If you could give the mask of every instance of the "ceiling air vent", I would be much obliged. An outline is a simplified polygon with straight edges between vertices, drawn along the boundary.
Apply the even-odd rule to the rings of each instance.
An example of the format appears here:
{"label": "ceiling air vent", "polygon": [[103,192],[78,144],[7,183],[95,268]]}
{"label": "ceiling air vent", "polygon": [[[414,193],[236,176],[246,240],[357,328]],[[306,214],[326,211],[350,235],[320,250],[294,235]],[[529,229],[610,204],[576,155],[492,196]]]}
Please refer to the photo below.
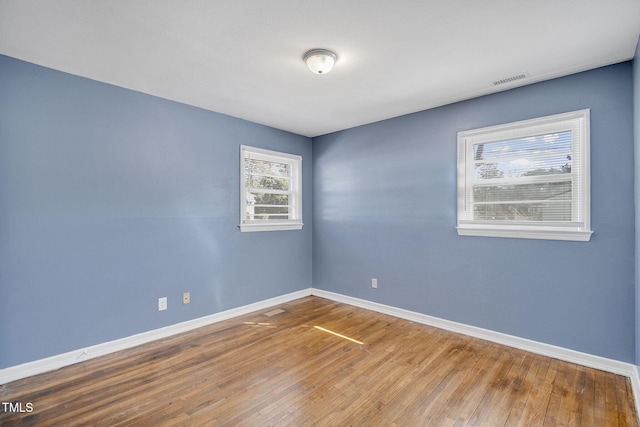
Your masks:
{"label": "ceiling air vent", "polygon": [[529,73],[523,73],[505,78],[491,82],[493,86],[497,86],[502,85],[524,79],[529,77]]}

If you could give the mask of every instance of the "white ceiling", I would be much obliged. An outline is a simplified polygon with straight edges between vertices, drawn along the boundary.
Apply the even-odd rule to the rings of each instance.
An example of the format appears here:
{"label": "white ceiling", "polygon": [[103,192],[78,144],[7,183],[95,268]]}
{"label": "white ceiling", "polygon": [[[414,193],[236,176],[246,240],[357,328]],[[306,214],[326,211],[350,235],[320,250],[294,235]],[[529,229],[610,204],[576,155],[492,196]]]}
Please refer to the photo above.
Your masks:
{"label": "white ceiling", "polygon": [[[230,115],[307,136],[316,136],[510,88],[632,59],[640,33],[640,0],[313,0],[0,0],[0,53],[62,71]],[[339,58],[331,74],[315,75],[307,70],[301,56],[311,48],[327,48],[335,51]],[[529,78],[495,88],[490,82],[526,72]]]}

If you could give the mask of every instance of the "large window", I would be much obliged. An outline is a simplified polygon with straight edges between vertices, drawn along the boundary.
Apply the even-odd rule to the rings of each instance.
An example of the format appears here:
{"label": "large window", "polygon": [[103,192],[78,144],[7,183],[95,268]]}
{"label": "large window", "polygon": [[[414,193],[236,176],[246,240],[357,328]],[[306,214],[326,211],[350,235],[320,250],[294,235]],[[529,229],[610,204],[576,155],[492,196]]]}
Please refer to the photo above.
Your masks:
{"label": "large window", "polygon": [[242,232],[253,231],[293,230],[302,228],[303,224],[302,220],[301,177],[302,160],[301,156],[267,150],[242,145],[241,149],[240,206],[240,228]]}
{"label": "large window", "polygon": [[589,241],[591,235],[590,224],[589,131],[589,109],[541,118],[473,130],[458,132],[458,214],[457,229],[459,235]]}

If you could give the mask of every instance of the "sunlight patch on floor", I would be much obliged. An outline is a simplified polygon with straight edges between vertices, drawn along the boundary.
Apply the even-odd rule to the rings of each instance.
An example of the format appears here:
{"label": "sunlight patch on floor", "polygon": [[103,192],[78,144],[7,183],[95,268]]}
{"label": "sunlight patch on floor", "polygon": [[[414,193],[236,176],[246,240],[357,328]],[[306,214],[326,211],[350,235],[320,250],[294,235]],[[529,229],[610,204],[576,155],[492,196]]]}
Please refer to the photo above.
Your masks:
{"label": "sunlight patch on floor", "polygon": [[354,339],[335,332],[324,328],[319,326],[315,326],[313,327],[324,332],[326,332],[339,337],[353,342],[359,344],[363,345],[364,343],[360,341]]}

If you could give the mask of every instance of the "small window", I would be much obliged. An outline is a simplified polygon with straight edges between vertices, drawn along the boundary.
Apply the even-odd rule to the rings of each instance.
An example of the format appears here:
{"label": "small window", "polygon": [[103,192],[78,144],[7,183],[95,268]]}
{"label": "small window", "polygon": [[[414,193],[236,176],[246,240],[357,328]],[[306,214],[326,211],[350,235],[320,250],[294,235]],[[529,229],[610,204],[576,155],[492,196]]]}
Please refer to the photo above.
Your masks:
{"label": "small window", "polygon": [[462,132],[458,132],[458,215],[457,228],[458,235],[588,241],[592,233],[590,229],[589,124],[589,109],[574,112]]}
{"label": "small window", "polygon": [[241,149],[240,204],[240,228],[242,232],[255,231],[294,230],[301,229],[303,225],[302,219],[301,180],[302,156],[278,152],[242,145]]}

